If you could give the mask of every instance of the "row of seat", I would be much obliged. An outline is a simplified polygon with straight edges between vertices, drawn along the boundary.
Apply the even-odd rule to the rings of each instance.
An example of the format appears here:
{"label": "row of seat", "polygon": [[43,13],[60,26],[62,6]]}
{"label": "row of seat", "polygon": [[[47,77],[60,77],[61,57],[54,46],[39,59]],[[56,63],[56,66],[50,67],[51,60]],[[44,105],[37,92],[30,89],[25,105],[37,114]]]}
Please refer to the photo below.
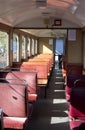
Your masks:
{"label": "row of seat", "polygon": [[28,59],[28,61],[16,64],[13,65],[14,68],[18,67],[18,68],[22,69],[26,68],[30,70],[31,68],[31,71],[36,71],[37,73],[37,81],[38,85],[46,85],[48,81],[48,78],[50,74],[51,70],[53,66],[54,59],[54,55],[52,54],[40,54],[30,59]]}
{"label": "row of seat", "polygon": [[41,54],[37,56],[36,56],[33,58],[28,60],[28,62],[23,62],[20,67],[21,68],[30,68],[28,69],[32,68],[30,69],[36,69],[37,73],[37,78],[38,80],[37,81],[38,85],[46,85],[48,81],[48,78],[50,75],[51,70],[53,66],[53,61],[54,59],[53,54]]}
{"label": "row of seat", "polygon": [[70,128],[71,130],[75,128],[76,130],[80,125],[81,123],[85,123],[85,77],[84,80],[82,79],[77,80],[74,85],[74,86],[71,91],[70,99],[69,110],[69,114],[70,124]]}
{"label": "row of seat", "polygon": [[38,96],[37,83],[37,73],[35,72],[23,72],[21,69],[20,72],[17,68],[15,71],[11,71],[11,68],[10,70],[6,70],[2,72],[0,72],[0,78],[11,79],[23,79],[27,81],[28,94],[28,98],[29,102],[34,101],[36,101]]}
{"label": "row of seat", "polygon": [[[54,55],[52,54],[40,54],[30,59],[27,60],[29,61],[23,62],[17,65],[18,69],[19,67],[21,71],[22,70],[26,71],[26,68],[30,70],[28,71],[35,72],[36,70],[37,74],[37,84],[39,87],[40,91],[44,91],[43,94],[45,98],[46,96],[46,91],[49,78],[52,70],[54,59]],[[15,67],[16,69],[16,64],[12,67]]]}
{"label": "row of seat", "polygon": [[46,87],[50,76],[53,65],[53,55],[49,54],[41,54],[25,62],[22,62],[22,64],[18,64],[17,66],[12,67],[12,68],[0,71],[0,101],[1,115],[3,115],[3,120],[2,118],[4,128],[11,128],[24,130],[30,117],[33,110],[33,102],[36,102],[38,98],[40,91],[39,92],[40,84],[42,87]]}
{"label": "row of seat", "polygon": [[71,70],[69,66],[68,72],[70,72],[66,74],[66,85],[65,89],[66,99],[69,105],[68,113],[70,128],[70,130],[84,130],[85,128],[85,75],[82,75],[81,70],[82,69],[77,69],[79,68],[73,66],[73,69],[71,66]]}
{"label": "row of seat", "polygon": [[68,64],[67,65],[66,60],[64,55],[62,58],[62,74],[65,79],[67,75],[70,74],[74,74],[81,75],[82,74],[83,66],[81,64],[75,65],[77,64]]}

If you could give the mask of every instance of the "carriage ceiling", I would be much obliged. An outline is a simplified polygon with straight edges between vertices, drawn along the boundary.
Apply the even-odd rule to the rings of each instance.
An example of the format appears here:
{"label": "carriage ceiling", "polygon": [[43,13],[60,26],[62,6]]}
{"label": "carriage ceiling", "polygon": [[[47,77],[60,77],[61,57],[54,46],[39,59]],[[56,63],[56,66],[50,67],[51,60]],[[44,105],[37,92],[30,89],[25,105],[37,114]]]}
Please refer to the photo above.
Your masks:
{"label": "carriage ceiling", "polygon": [[[43,36],[47,34],[48,32],[48,35],[53,33],[54,34],[60,30],[56,31],[55,32],[55,28],[63,28],[67,27],[74,28],[84,27],[85,25],[85,0],[0,0],[0,22],[5,23],[13,27],[25,29],[34,29],[29,31],[32,32],[36,33],[36,35],[41,33],[41,37],[43,34]],[[43,31],[37,30],[33,28],[39,28],[37,29],[43,28],[41,29],[46,28],[46,30],[45,29],[45,34]],[[65,31],[64,29],[62,33],[65,33]],[[47,29],[47,28],[51,28],[51,30],[49,29]]]}

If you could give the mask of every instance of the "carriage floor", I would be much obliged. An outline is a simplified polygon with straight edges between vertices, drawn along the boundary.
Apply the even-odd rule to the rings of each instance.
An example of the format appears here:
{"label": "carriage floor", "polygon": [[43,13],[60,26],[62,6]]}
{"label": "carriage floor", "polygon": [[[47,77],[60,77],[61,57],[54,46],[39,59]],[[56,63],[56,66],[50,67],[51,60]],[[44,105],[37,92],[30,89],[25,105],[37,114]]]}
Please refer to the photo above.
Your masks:
{"label": "carriage floor", "polygon": [[27,127],[26,130],[69,130],[68,112],[68,105],[65,98],[65,92],[64,81],[62,75],[61,70],[56,69],[54,68],[49,82],[47,90],[47,94],[46,98],[39,98],[37,102],[34,105],[34,109],[31,117]]}

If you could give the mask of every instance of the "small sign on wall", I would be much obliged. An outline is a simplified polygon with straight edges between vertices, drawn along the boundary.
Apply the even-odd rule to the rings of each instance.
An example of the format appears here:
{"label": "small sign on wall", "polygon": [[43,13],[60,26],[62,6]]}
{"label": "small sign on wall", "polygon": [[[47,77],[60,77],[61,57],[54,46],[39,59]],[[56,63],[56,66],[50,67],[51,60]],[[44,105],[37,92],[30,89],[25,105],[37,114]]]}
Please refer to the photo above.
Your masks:
{"label": "small sign on wall", "polygon": [[62,23],[61,19],[54,19],[53,22],[52,26],[61,26],[62,24]]}
{"label": "small sign on wall", "polygon": [[53,45],[53,39],[49,39],[49,45]]}
{"label": "small sign on wall", "polygon": [[76,41],[76,29],[68,29],[68,40],[71,41]]}

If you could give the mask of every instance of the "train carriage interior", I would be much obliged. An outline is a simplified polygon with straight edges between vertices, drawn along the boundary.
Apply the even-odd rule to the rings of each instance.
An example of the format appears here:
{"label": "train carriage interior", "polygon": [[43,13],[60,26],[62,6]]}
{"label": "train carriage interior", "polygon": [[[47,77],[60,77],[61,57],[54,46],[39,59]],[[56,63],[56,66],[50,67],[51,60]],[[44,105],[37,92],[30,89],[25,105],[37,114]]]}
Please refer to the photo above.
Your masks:
{"label": "train carriage interior", "polygon": [[63,130],[85,130],[85,12],[85,0],[7,0],[0,0],[0,130]]}

